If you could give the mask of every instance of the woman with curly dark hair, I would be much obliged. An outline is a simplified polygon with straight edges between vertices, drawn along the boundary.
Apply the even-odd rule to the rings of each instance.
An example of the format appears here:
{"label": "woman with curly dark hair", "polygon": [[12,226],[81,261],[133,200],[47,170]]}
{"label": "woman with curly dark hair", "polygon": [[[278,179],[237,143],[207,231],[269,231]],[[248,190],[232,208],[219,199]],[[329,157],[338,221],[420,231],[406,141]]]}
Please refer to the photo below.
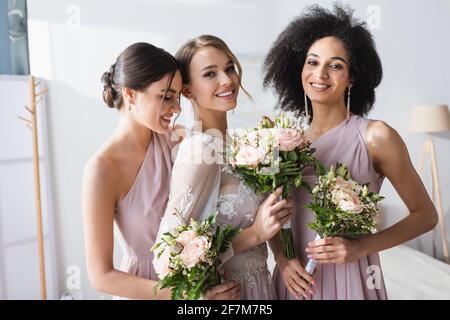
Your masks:
{"label": "woman with curly dark hair", "polygon": [[[329,166],[341,162],[347,164],[353,178],[362,183],[370,182],[369,189],[373,192],[379,192],[384,176],[388,178],[409,210],[409,215],[394,225],[377,233],[355,239],[332,237],[314,241],[316,234],[306,226],[313,218],[312,212],[302,207],[309,201],[309,195],[302,190],[295,190],[294,195],[296,210],[291,222],[299,259],[285,260],[279,240],[276,236],[270,243],[277,263],[273,279],[278,299],[387,299],[378,252],[408,241],[432,229],[437,223],[436,210],[410,160],[406,146],[398,133],[384,122],[363,118],[373,107],[375,100],[375,90],[382,78],[382,66],[371,35],[363,23],[354,18],[352,9],[335,5],[333,12],[314,5],[290,23],[274,44],[267,56],[264,65],[264,86],[273,88],[278,97],[278,106],[283,110],[305,115],[311,121],[306,133],[316,151],[316,156],[324,165]],[[303,266],[310,257],[319,263],[311,281]],[[304,174],[307,181],[314,182],[315,177],[312,169]]]}

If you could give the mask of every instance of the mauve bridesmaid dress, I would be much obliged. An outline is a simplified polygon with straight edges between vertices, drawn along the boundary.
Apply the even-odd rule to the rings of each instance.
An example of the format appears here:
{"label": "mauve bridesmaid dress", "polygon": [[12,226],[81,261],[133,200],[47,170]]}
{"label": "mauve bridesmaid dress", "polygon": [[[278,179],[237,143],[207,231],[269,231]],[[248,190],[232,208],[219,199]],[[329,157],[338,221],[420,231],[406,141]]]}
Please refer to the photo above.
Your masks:
{"label": "mauve bridesmaid dress", "polygon": [[[325,166],[335,165],[338,161],[347,165],[353,179],[361,183],[370,183],[369,190],[373,192],[379,192],[384,177],[380,176],[375,170],[365,142],[365,134],[369,120],[353,114],[349,120],[345,120],[318,138],[312,145],[316,150],[315,155]],[[311,299],[315,300],[378,299],[388,299],[381,270],[378,252],[369,255],[351,263],[341,264],[325,264],[317,266],[313,276],[317,285],[313,287],[314,294]],[[309,194],[300,188],[294,191],[294,198],[296,210],[291,221],[293,235],[301,262],[305,266],[308,259],[305,250],[309,242],[315,239],[316,233],[306,226],[314,219],[313,213],[302,206],[310,202]],[[296,299],[289,292],[285,286],[277,266],[273,275],[273,284],[278,299]],[[305,173],[304,179],[311,184],[316,180],[313,171],[310,167]],[[377,277],[377,281],[372,281]]]}

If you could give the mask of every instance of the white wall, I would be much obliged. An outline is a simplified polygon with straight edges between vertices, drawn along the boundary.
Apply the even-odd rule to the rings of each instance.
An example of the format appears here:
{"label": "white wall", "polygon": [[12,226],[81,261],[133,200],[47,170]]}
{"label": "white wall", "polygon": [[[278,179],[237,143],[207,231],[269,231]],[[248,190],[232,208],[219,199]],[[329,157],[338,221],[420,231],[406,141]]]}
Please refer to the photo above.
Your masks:
{"label": "white wall", "polygon": [[[33,139],[32,131],[17,116],[31,120],[31,114],[24,109],[25,104],[32,109],[29,77],[25,76],[0,75],[0,103],[2,114],[0,118],[0,299],[37,299],[41,298],[40,287],[40,268],[38,250],[38,240],[35,181],[34,170]],[[51,176],[48,149],[47,136],[45,99],[37,99],[36,113],[39,154],[40,198],[42,218],[42,234],[43,238],[46,286],[47,297],[51,299],[57,298],[59,294],[56,282],[56,257],[52,202],[52,191],[49,182]],[[45,86],[45,82],[37,78],[35,83],[40,83],[36,88],[35,94],[41,92]]]}
{"label": "white wall", "polygon": [[[264,112],[270,112],[274,102],[273,95],[261,90],[259,63],[279,33],[310,1],[284,0],[280,1],[236,0],[171,0],[97,1],[77,0],[28,0],[31,72],[49,80],[49,128],[53,173],[54,205],[59,258],[60,293],[66,292],[67,268],[75,265],[81,268],[81,289],[84,298],[103,298],[91,288],[86,275],[82,224],[80,208],[80,188],[83,165],[114,129],[116,124],[116,112],[105,107],[102,102],[100,77],[126,46],[137,41],[147,41],[173,52],[186,40],[200,34],[209,33],[221,36],[241,58],[244,66],[244,84],[255,97],[256,106],[243,99],[230,122],[232,127],[251,123]],[[417,160],[424,137],[407,132],[408,111],[411,106],[421,103],[450,103],[448,61],[450,45],[446,31],[450,29],[450,0],[438,0],[425,3],[419,0],[375,1],[355,1],[345,1],[354,7],[358,16],[364,19],[373,17],[366,9],[374,4],[380,11],[380,28],[373,31],[384,68],[384,80],[378,91],[376,107],[369,117],[385,120],[399,132],[407,143],[413,161]],[[450,158],[449,144],[450,134],[443,134],[436,140],[446,216],[450,233],[449,205],[450,175],[447,168]],[[402,218],[405,209],[387,180],[381,192],[388,197],[385,201],[385,220],[388,225]],[[424,235],[420,241],[414,240],[410,245],[430,253],[430,238]],[[331,1],[316,1],[330,8]]]}

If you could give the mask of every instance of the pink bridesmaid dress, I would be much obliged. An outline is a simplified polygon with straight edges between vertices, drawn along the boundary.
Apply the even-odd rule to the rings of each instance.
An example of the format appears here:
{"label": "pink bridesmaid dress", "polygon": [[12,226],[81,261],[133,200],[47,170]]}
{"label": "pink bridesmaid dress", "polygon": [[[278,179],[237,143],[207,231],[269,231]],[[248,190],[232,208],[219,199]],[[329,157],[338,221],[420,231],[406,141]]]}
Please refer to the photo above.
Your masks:
{"label": "pink bridesmaid dress", "polygon": [[150,250],[155,242],[161,219],[164,214],[169,194],[170,180],[173,162],[171,156],[171,152],[174,144],[170,139],[170,134],[158,134],[153,132],[149,146],[143,161],[133,184],[127,195],[116,204],[115,211],[115,235],[118,239],[123,251],[123,257],[119,270],[140,277],[153,280],[158,280],[152,264],[153,254]]}
{"label": "pink bridesmaid dress", "polygon": [[[313,300],[335,300],[388,299],[381,270],[379,257],[378,253],[373,253],[354,262],[343,264],[319,264],[316,268],[313,276],[317,285],[312,288],[315,293],[312,297]],[[377,173],[370,158],[365,140],[365,134],[369,120],[353,114],[348,121],[344,121],[318,138],[312,145],[316,149],[315,157],[327,166],[334,165],[338,162],[342,162],[348,166],[353,179],[361,183],[369,183],[369,190],[378,193],[381,187],[384,178]],[[313,213],[302,206],[310,202],[309,194],[303,189],[297,189],[294,193],[294,198],[296,210],[292,218],[291,224],[298,254],[302,264],[306,265],[308,259],[305,250],[309,242],[315,239],[316,233],[306,226],[314,219]],[[291,295],[285,286],[277,266],[273,276],[273,283],[278,299],[287,300],[297,299]],[[316,180],[312,168],[305,172],[305,180],[311,184]]]}

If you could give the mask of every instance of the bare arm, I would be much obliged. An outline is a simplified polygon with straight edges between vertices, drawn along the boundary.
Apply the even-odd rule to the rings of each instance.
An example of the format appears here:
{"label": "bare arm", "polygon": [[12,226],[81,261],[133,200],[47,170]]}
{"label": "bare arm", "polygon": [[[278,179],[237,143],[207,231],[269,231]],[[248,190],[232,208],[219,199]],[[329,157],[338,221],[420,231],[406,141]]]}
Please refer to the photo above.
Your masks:
{"label": "bare arm", "polygon": [[114,178],[114,166],[106,160],[91,160],[87,165],[84,172],[82,191],[82,206],[84,225],[85,241],[88,276],[93,287],[98,291],[113,295],[125,297],[133,299],[170,299],[170,291],[166,289],[159,291],[155,296],[153,289],[157,282],[116,270],[113,265],[113,255],[114,239],[113,232],[114,206],[117,199],[116,191],[113,189],[117,184],[117,178]]}
{"label": "bare arm", "polygon": [[390,181],[408,209],[409,213],[406,217],[394,225],[384,230],[366,238],[362,241],[363,249],[367,254],[384,250],[400,244],[412,239],[432,229],[438,223],[436,210],[421,180],[412,164],[405,144],[397,132],[382,121],[374,121],[369,124],[366,138],[370,154],[377,169],[383,173]]}
{"label": "bare arm", "polygon": [[432,229],[438,222],[436,210],[422,182],[412,164],[405,144],[397,132],[382,121],[373,121],[369,124],[366,134],[366,139],[370,155],[377,170],[389,179],[409,211],[408,215],[402,220],[390,227],[375,234],[356,240],[347,240],[339,237],[322,239],[314,242],[308,248],[312,258],[317,260],[321,263],[341,263],[350,262],[366,255],[384,250],[408,241]]}
{"label": "bare arm", "polygon": [[273,253],[274,259],[277,265],[278,264],[279,264],[284,257],[283,252],[282,244],[281,242],[280,233],[277,233],[274,237],[269,240],[268,243],[270,248]]}

